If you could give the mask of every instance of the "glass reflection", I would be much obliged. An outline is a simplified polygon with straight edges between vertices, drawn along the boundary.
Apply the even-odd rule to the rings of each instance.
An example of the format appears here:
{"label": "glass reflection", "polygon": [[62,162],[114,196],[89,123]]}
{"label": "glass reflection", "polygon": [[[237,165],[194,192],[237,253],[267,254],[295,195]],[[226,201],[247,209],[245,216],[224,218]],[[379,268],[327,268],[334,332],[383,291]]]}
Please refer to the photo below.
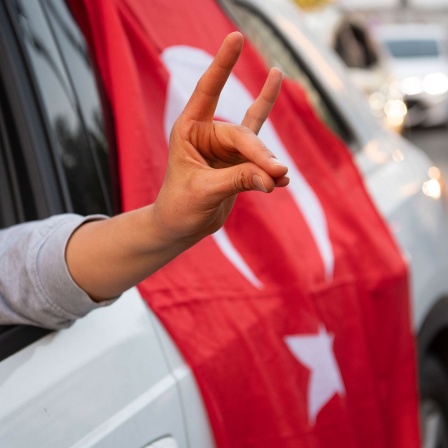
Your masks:
{"label": "glass reflection", "polygon": [[40,3],[21,0],[13,0],[13,4],[25,49],[30,61],[32,71],[35,78],[38,96],[42,103],[51,131],[50,139],[54,141],[56,152],[67,181],[68,188],[74,211],[81,214],[100,213],[107,213],[108,209],[104,199],[103,189],[97,173],[96,163],[92,155],[89,144],[79,112],[79,106],[64,64]]}

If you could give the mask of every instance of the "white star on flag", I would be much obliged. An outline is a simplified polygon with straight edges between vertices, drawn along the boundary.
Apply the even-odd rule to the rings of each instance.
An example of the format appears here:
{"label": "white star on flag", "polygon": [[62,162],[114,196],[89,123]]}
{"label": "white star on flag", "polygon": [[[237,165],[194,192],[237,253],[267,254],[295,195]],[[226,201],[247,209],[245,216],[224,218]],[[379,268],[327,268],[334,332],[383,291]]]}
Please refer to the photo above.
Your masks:
{"label": "white star on flag", "polygon": [[285,337],[285,342],[296,359],[310,371],[310,376],[308,388],[308,413],[310,425],[314,425],[318,414],[335,394],[345,395],[345,389],[337,362],[334,355],[333,348],[334,335],[328,333],[322,325],[316,335],[294,335]]}

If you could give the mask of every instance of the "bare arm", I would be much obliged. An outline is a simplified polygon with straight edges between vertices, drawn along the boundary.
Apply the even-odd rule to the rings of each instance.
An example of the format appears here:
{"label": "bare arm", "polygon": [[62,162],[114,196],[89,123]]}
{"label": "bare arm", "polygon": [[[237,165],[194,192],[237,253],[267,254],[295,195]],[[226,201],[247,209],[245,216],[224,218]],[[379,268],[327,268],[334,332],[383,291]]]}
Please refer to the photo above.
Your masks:
{"label": "bare arm", "polygon": [[70,239],[66,254],[67,263],[74,280],[95,300],[99,301],[116,296],[145,278],[206,236],[215,232],[223,225],[233,206],[237,194],[244,191],[259,190],[267,193],[288,184],[287,168],[279,163],[256,135],[267,117],[277,97],[281,83],[281,72],[277,69],[272,69],[259,96],[248,110],[241,126],[212,121],[220,93],[240,55],[243,44],[243,36],[236,32],[227,36],[214,60],[202,77],[183,112],[174,125],[171,133],[168,165],[165,179],[155,203],[134,211],[117,216],[108,220],[91,222],[80,227]]}

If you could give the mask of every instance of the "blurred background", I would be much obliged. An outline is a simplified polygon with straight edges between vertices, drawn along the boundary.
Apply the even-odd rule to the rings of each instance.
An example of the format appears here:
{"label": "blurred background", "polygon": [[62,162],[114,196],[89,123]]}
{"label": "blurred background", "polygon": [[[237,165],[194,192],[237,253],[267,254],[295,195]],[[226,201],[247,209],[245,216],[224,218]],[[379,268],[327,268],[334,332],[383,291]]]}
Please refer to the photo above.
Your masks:
{"label": "blurred background", "polygon": [[365,94],[373,113],[388,126],[422,148],[442,170],[446,178],[448,171],[448,0],[294,0],[305,13],[306,21],[317,37],[337,52],[347,66],[352,80]]}

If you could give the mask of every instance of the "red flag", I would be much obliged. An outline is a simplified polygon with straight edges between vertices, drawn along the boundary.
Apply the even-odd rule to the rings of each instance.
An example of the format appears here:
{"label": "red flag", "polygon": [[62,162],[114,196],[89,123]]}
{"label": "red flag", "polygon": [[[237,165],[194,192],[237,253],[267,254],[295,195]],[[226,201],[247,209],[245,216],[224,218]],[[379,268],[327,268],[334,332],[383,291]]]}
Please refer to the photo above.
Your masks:
{"label": "red flag", "polygon": [[[383,221],[370,201],[351,156],[342,143],[318,121],[299,85],[287,80],[269,119],[259,136],[290,170],[291,185],[268,196],[255,192],[241,194],[223,230],[201,242],[140,285],[141,294],[165,325],[194,372],[206,406],[219,448],[372,447],[419,447],[417,416],[417,390],[414,341],[410,321],[407,268]],[[233,26],[212,0],[169,1],[165,0],[88,0],[71,2],[73,11],[91,44],[115,119],[123,204],[126,211],[153,202],[163,180],[167,159],[167,134],[205,68]],[[267,70],[254,50],[248,43],[223,93],[217,111],[217,118],[240,123],[245,110],[262,86]]]}

